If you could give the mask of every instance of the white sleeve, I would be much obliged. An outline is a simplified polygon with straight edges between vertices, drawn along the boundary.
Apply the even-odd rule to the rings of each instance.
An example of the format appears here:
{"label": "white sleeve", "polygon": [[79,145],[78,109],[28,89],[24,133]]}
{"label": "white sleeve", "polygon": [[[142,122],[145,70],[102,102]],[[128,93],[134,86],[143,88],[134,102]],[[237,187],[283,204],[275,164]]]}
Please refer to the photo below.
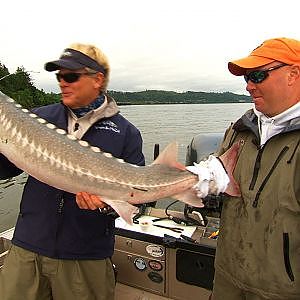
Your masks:
{"label": "white sleeve", "polygon": [[203,198],[209,194],[213,194],[217,195],[220,193],[225,192],[230,180],[222,164],[218,158],[212,155],[210,155],[207,160],[203,161],[202,160],[199,164],[194,162],[194,166],[187,166],[186,169],[194,174],[198,175],[199,181],[193,188],[196,190],[198,197]]}

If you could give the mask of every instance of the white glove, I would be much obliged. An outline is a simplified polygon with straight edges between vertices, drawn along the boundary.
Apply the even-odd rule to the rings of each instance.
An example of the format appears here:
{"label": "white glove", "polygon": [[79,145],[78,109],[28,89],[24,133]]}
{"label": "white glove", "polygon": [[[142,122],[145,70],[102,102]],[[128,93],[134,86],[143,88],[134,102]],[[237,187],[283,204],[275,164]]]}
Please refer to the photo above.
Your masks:
{"label": "white glove", "polygon": [[186,169],[194,174],[198,175],[199,181],[193,188],[195,189],[199,198],[204,198],[209,194],[213,194],[217,195],[220,193],[225,192],[230,180],[222,164],[219,159],[212,155],[210,155],[208,159],[199,163],[194,163],[194,166],[187,166]]}

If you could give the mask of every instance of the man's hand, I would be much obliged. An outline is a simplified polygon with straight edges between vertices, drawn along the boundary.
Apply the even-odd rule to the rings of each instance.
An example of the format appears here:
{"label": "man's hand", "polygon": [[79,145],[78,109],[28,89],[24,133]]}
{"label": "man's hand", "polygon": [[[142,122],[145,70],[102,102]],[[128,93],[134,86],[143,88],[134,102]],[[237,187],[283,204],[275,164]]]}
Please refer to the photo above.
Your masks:
{"label": "man's hand", "polygon": [[232,196],[241,196],[239,186],[235,180],[233,176],[233,172],[237,162],[239,149],[240,147],[240,142],[236,142],[223,154],[218,158],[212,155],[210,155],[208,159],[195,164],[192,166],[187,166],[186,169],[195,174],[199,176],[199,182],[192,188],[196,191],[198,198],[203,198],[210,194],[218,195],[220,193],[226,193]]}
{"label": "man's hand", "polygon": [[194,162],[194,166],[187,166],[186,169],[195,174],[198,175],[199,181],[193,188],[195,189],[198,197],[201,198],[205,198],[208,194],[212,194],[217,195],[225,191],[229,182],[229,178],[222,164],[219,159],[212,155],[210,155],[208,159],[204,161],[202,161],[198,164]]}
{"label": "man's hand", "polygon": [[101,209],[107,207],[107,204],[103,202],[99,196],[87,193],[88,192],[78,192],[76,195],[76,201],[79,208],[83,209],[87,209],[94,210],[99,208]]}

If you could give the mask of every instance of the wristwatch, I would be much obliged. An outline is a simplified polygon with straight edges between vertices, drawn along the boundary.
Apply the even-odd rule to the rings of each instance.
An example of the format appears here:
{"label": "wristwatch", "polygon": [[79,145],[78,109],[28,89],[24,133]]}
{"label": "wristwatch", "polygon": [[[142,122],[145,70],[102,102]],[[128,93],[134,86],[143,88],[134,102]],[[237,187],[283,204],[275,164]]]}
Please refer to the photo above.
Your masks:
{"label": "wristwatch", "polygon": [[103,208],[99,208],[100,213],[103,214],[117,218],[118,217],[119,217],[117,213],[115,211],[111,206],[107,206]]}

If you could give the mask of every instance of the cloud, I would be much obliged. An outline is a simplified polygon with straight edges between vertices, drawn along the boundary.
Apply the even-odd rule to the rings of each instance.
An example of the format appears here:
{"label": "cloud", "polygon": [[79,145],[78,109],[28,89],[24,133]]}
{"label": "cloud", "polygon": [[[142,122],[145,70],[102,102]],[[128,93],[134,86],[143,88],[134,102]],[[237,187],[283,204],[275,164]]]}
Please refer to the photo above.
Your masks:
{"label": "cloud", "polygon": [[236,78],[227,71],[227,62],[247,55],[254,48],[267,38],[282,36],[299,38],[298,9],[289,9],[289,13],[282,13],[282,5],[291,8],[298,7],[298,0],[286,0],[283,5],[280,0],[273,0],[271,6],[268,1],[254,0],[247,4],[242,1],[230,0],[225,1],[173,0],[154,0],[150,1],[130,0],[112,0],[108,1],[86,0],[82,6],[70,0],[60,1],[56,0],[41,2],[30,0],[25,1],[12,0],[1,3],[1,60],[12,72],[21,64],[27,70],[33,70],[41,72],[33,76],[38,87],[48,91],[59,91],[53,74],[48,74],[42,69],[45,62],[57,58],[65,47],[74,42],[92,43],[98,46],[107,54],[112,68],[110,89],[117,90],[132,91],[150,89],[162,89],[180,91],[190,90],[201,91],[227,91],[245,93],[245,84],[241,78]]}

